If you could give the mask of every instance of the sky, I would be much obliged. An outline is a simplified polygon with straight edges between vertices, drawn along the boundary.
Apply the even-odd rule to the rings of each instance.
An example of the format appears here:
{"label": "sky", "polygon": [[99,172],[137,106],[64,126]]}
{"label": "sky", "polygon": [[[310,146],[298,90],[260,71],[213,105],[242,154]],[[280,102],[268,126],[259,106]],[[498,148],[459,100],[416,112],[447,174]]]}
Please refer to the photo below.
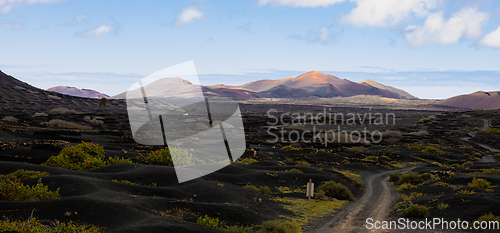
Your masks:
{"label": "sky", "polygon": [[141,1],[121,0],[0,0],[0,70],[34,86],[45,89],[55,86],[71,86],[96,90],[112,96],[123,92],[140,79],[159,70],[193,59],[202,84],[209,85],[220,84],[237,85],[261,79],[276,79],[292,77],[314,70],[354,81],[372,80],[402,89],[420,98],[441,99],[477,91],[500,91],[500,1],[488,0],[307,0],[145,0]]}

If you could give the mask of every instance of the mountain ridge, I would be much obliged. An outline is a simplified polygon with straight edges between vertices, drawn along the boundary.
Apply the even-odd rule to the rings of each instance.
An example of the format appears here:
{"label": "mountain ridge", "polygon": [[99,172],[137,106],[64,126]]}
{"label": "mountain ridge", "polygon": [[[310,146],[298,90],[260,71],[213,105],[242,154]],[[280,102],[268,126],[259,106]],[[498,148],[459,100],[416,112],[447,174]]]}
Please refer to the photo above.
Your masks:
{"label": "mountain ridge", "polygon": [[[321,98],[342,97],[347,97],[359,95],[378,95],[383,97],[399,99],[419,99],[402,90],[389,86],[374,82],[371,85],[367,83],[357,83],[346,79],[342,79],[330,74],[326,74],[315,71],[311,71],[306,73],[301,74],[294,78],[286,78],[274,80],[267,79],[254,81],[241,85],[235,85],[231,86],[220,84],[217,85],[203,86],[194,85],[190,83],[182,83],[177,87],[168,86],[168,92],[159,89],[155,86],[164,86],[155,81],[155,85],[150,84],[148,88],[148,96],[154,96],[163,97],[168,96],[185,97],[189,97],[190,93],[185,90],[196,90],[200,87],[206,96],[213,96],[239,98],[302,98],[317,97]],[[124,99],[126,96],[126,91],[110,98]],[[173,82],[167,78],[163,78],[161,82],[172,84]],[[138,96],[133,98],[143,98]]]}
{"label": "mountain ridge", "polygon": [[106,94],[90,89],[83,89],[85,88],[80,89],[75,87],[65,86],[58,86],[47,89],[47,91],[51,91],[56,92],[62,94],[79,97],[88,98],[99,98],[97,99],[104,98],[109,98],[110,96]]}

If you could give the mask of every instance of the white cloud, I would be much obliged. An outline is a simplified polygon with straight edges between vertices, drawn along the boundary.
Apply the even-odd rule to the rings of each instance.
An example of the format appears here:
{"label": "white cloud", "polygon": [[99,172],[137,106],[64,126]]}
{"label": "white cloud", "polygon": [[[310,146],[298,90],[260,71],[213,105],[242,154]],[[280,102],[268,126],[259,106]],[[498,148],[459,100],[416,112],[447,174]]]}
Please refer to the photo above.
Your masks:
{"label": "white cloud", "polygon": [[332,5],[336,3],[338,3],[346,1],[347,0],[259,0],[258,2],[260,6],[268,4],[282,5],[286,6],[297,7],[320,7],[318,6],[324,7]]}
{"label": "white cloud", "polygon": [[188,23],[192,21],[192,20],[199,19],[203,16],[203,13],[192,7],[187,7],[189,8],[184,8],[180,15],[178,17],[176,23],[178,25]]}
{"label": "white cloud", "polygon": [[84,14],[79,14],[75,16],[75,21],[79,22],[84,20],[88,18],[88,16]]}
{"label": "white cloud", "polygon": [[406,34],[407,39],[412,46],[419,46],[430,43],[436,43],[447,44],[456,42],[463,37],[470,38],[479,38],[482,33],[482,26],[485,24],[489,17],[487,13],[481,12],[474,8],[465,8],[458,12],[454,13],[448,21],[445,21],[443,17],[443,12],[434,13],[429,15],[422,26],[411,25],[406,28],[407,33]]}
{"label": "white cloud", "polygon": [[62,1],[64,0],[0,0],[0,12],[4,14],[8,13],[12,8],[35,4],[38,3],[49,3]]}
{"label": "white cloud", "polygon": [[480,43],[487,46],[498,48],[500,48],[500,25],[497,29],[488,34],[482,38],[479,42]]}
{"label": "white cloud", "polygon": [[421,17],[429,14],[428,10],[434,9],[441,0],[381,0],[377,1],[369,0],[349,0],[358,4],[350,13],[341,17],[340,22],[349,23],[358,26],[384,26],[395,25],[413,13],[414,14]]}
{"label": "white cloud", "polygon": [[87,30],[87,31],[75,33],[75,36],[90,37],[101,37],[110,32],[113,28],[114,27],[106,25],[102,25],[95,28]]}

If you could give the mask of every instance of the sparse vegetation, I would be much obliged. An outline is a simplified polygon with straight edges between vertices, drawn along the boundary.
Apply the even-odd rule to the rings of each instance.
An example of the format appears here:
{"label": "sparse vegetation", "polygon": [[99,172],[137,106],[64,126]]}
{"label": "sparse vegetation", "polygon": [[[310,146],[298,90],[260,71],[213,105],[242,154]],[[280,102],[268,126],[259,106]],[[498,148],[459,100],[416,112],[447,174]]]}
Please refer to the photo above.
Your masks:
{"label": "sparse vegetation", "polygon": [[284,170],[284,172],[291,172],[304,173],[302,171],[296,168],[291,168],[293,169]]}
{"label": "sparse vegetation", "polygon": [[301,228],[296,222],[290,221],[286,221],[270,220],[263,222],[260,226],[260,230],[256,232],[259,233],[299,233],[301,232]]}
{"label": "sparse vegetation", "polygon": [[251,158],[240,159],[242,158],[238,159],[238,160],[234,162],[238,163],[245,164],[250,164],[258,162],[258,160]]}
{"label": "sparse vegetation", "polygon": [[449,206],[449,205],[442,202],[437,205],[438,210],[443,211],[445,211]]}
{"label": "sparse vegetation", "polygon": [[496,216],[490,212],[491,213],[485,214],[479,217],[476,221],[481,222],[500,222],[500,216]]}
{"label": "sparse vegetation", "polygon": [[364,159],[371,161],[376,162],[378,162],[378,157],[376,156],[368,156]]}
{"label": "sparse vegetation", "polygon": [[253,191],[259,192],[263,194],[268,196],[272,196],[273,195],[272,192],[268,186],[261,186],[257,188],[256,186],[252,185],[246,185],[242,187],[248,189],[249,189]]}
{"label": "sparse vegetation", "polygon": [[34,201],[56,199],[60,198],[59,189],[55,191],[50,191],[47,186],[43,185],[40,178],[35,186],[31,186],[25,185],[19,180],[12,181],[8,179],[0,181],[0,199],[8,201]]}
{"label": "sparse vegetation", "polygon": [[441,154],[445,154],[446,153],[441,150],[442,149],[431,147],[427,147],[421,151],[425,153]]}
{"label": "sparse vegetation", "polygon": [[48,126],[55,126],[69,128],[83,130],[91,130],[92,128],[91,126],[87,126],[76,123],[58,119],[53,119],[48,122],[47,123]]}
{"label": "sparse vegetation", "polygon": [[174,166],[171,153],[175,155],[174,159],[176,162],[175,166],[189,166],[194,164],[192,156],[188,151],[178,148],[172,147],[170,148],[166,148],[157,150],[150,153],[148,155],[146,158],[146,162],[152,165],[159,165]]}
{"label": "sparse vegetation", "polygon": [[401,211],[405,217],[426,217],[424,218],[430,217],[429,208],[425,206],[411,203],[409,204],[408,204],[406,208],[402,209]]}
{"label": "sparse vegetation", "polygon": [[78,114],[78,112],[73,110],[65,109],[67,108],[56,108],[51,110],[50,109],[49,114],[58,114],[62,115],[71,114]]}
{"label": "sparse vegetation", "polygon": [[393,172],[390,174],[389,181],[391,182],[398,181],[400,178],[402,174],[400,173],[402,172]]}
{"label": "sparse vegetation", "polygon": [[131,163],[131,160],[118,157],[111,158],[105,159],[103,147],[98,145],[87,142],[81,142],[83,143],[72,146],[66,147],[56,156],[52,156],[44,163],[42,165],[62,168],[74,170],[80,170],[84,171],[102,167],[119,163]]}
{"label": "sparse vegetation", "polygon": [[283,150],[293,151],[297,150],[301,150],[303,148],[297,147],[293,147],[292,145],[288,145],[281,148]]}
{"label": "sparse vegetation", "polygon": [[0,180],[5,180],[9,179],[10,180],[20,180],[33,178],[37,178],[50,175],[48,172],[44,172],[38,171],[28,170],[20,169],[6,175],[0,175]]}
{"label": "sparse vegetation", "polygon": [[22,233],[26,232],[41,233],[64,233],[68,232],[75,233],[98,233],[102,232],[102,228],[97,227],[93,225],[78,225],[72,222],[65,223],[57,221],[53,221],[50,226],[45,225],[35,218],[30,219],[23,221],[19,220],[15,221],[6,218],[0,221],[0,229],[4,232],[18,232]]}
{"label": "sparse vegetation", "polygon": [[448,183],[444,182],[437,182],[436,185],[442,187],[447,187],[450,185]]}
{"label": "sparse vegetation", "polygon": [[488,181],[484,179],[480,178],[476,178],[474,177],[472,181],[469,183],[468,184],[469,187],[484,189],[487,189],[492,188],[491,183]]}

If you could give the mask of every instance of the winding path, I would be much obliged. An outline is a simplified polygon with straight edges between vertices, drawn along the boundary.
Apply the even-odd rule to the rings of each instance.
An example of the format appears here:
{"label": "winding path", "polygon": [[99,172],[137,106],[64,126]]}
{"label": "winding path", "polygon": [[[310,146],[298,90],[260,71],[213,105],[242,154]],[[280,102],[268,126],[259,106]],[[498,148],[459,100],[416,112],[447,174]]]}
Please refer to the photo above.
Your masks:
{"label": "winding path", "polygon": [[405,172],[410,170],[413,168],[405,168],[398,170],[387,171],[380,173],[370,174],[365,180],[365,188],[363,193],[359,199],[346,205],[343,210],[337,213],[335,217],[321,228],[313,231],[318,232],[376,232],[373,230],[368,230],[366,227],[366,219],[371,218],[375,221],[387,220],[392,207],[397,203],[399,197],[393,186],[388,180],[389,174],[395,171]]}

